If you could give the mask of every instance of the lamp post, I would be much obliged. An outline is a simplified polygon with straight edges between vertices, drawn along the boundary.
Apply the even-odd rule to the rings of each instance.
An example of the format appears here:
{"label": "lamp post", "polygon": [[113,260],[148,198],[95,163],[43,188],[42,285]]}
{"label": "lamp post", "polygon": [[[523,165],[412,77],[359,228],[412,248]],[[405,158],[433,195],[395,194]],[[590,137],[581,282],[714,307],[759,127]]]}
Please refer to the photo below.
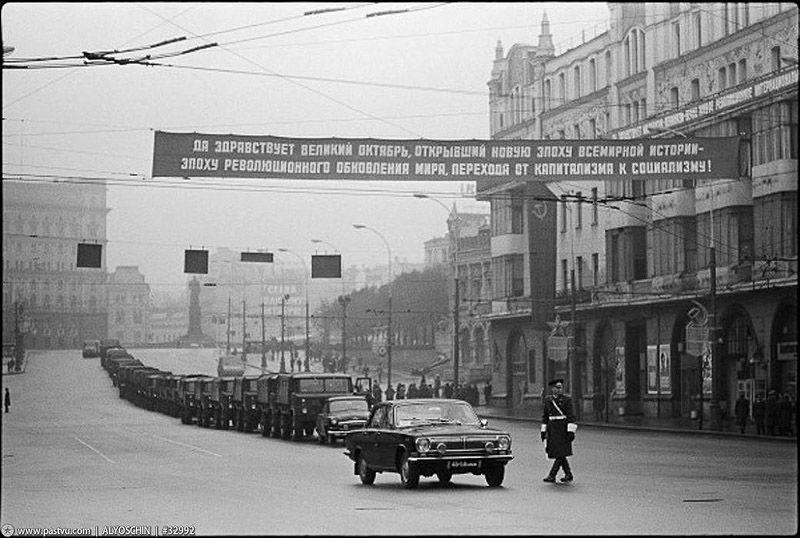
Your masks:
{"label": "lamp post", "polygon": [[[711,368],[711,393],[710,410],[712,429],[721,429],[721,415],[719,407],[719,386],[721,351],[718,346],[719,338],[717,327],[717,318],[716,295],[717,288],[716,275],[716,259],[714,217],[715,201],[714,186],[711,182],[711,205],[709,213],[710,225],[710,238],[708,250],[709,254],[709,298],[708,321],[709,348]],[[647,129],[653,133],[668,132],[683,138],[690,138],[684,133],[667,127],[653,128]],[[700,398],[702,403],[703,389],[703,367],[700,367]],[[701,402],[700,416],[702,429],[702,417],[703,411]]]}
{"label": "lamp post", "polygon": [[286,367],[284,353],[285,329],[285,302],[290,298],[290,294],[284,294],[281,298],[281,332],[280,369],[280,373],[286,373]]}
{"label": "lamp post", "polygon": [[[453,274],[454,291],[453,320],[453,368],[454,382],[456,389],[459,385],[460,375],[460,347],[459,334],[460,330],[459,311],[459,287],[457,265],[457,255],[459,246],[461,218],[456,214],[453,230],[454,241],[451,256],[451,266]],[[438,199],[422,193],[414,193],[413,196],[420,199],[429,199],[439,204],[450,215],[451,211],[445,204]]]}
{"label": "lamp post", "polygon": [[305,283],[304,282],[305,294],[305,361],[305,370],[306,372],[310,371],[309,357],[310,345],[309,316],[309,298],[308,294],[309,290],[309,281],[308,266],[301,256],[291,250],[284,248],[278,248],[278,251],[292,254],[298,258],[303,265],[304,269]]}
{"label": "lamp post", "polygon": [[392,290],[393,286],[392,273],[392,261],[391,250],[388,242],[382,234],[373,228],[362,224],[352,224],[355,229],[366,229],[371,231],[380,237],[386,246],[388,258],[389,286],[388,289],[388,311],[387,334],[387,384],[391,386],[392,364],[392,343],[393,339],[392,330]]}
{"label": "lamp post", "polygon": [[341,295],[343,296],[339,296],[338,301],[342,306],[342,361],[341,363],[343,366],[347,364],[346,355],[346,311],[347,305],[351,302],[351,298],[348,296]]}

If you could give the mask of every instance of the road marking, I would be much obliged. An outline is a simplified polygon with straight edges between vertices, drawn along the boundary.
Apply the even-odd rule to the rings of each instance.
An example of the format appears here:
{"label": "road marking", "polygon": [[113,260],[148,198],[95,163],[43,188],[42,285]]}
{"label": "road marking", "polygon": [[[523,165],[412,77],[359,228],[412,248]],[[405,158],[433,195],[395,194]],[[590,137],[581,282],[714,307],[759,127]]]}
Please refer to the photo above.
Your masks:
{"label": "road marking", "polygon": [[190,448],[213,455],[213,456],[222,457],[222,455],[206,450],[202,448],[187,444],[175,441],[153,434],[151,434],[155,437],[162,440],[178,445],[184,446]]}
{"label": "road marking", "polygon": [[79,438],[78,437],[74,437],[77,441],[96,453],[106,460],[110,463],[114,464],[115,462],[93,447]]}

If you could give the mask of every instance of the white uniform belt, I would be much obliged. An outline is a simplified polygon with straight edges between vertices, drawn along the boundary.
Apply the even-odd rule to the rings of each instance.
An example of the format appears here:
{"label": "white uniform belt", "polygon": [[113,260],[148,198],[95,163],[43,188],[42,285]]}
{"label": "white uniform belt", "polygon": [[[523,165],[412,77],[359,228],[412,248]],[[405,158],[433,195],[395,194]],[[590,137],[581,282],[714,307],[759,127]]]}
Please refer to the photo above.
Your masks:
{"label": "white uniform belt", "polygon": [[551,420],[562,420],[566,419],[566,416],[564,415],[552,415],[548,417],[550,421]]}

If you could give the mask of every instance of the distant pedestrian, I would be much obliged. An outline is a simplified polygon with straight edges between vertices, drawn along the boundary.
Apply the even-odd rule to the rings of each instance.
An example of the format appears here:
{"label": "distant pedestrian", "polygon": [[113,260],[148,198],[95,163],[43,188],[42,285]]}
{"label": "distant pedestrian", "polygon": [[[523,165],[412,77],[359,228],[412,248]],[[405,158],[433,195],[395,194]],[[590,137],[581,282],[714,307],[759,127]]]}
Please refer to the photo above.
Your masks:
{"label": "distant pedestrian", "polygon": [[766,429],[768,435],[773,436],[776,434],[776,429],[778,418],[778,404],[777,395],[775,390],[770,390],[766,402]]}
{"label": "distant pedestrian", "polygon": [[396,394],[396,398],[399,399],[405,399],[406,397],[406,389],[404,384],[402,383],[398,383],[397,391]]}
{"label": "distant pedestrian", "polygon": [[486,407],[491,405],[492,392],[493,388],[490,380],[485,385],[483,390],[484,394],[485,403]]}
{"label": "distant pedestrian", "polygon": [[740,433],[745,433],[746,425],[750,410],[750,401],[745,396],[743,392],[741,392],[735,404],[735,412],[736,422],[740,429]]}
{"label": "distant pedestrian", "polygon": [[393,400],[395,395],[395,392],[390,383],[386,388],[385,392],[386,400]]}
{"label": "distant pedestrian", "polygon": [[411,399],[419,397],[418,396],[418,390],[416,384],[412,382],[409,386],[407,390],[407,398]]}
{"label": "distant pedestrian", "polygon": [[603,417],[603,413],[605,409],[605,396],[601,391],[597,391],[594,395],[593,400],[593,408],[595,419],[598,422],[602,421]]}
{"label": "distant pedestrian", "polygon": [[766,404],[763,395],[759,393],[756,397],[753,407],[753,416],[756,427],[756,431],[757,435],[765,435],[766,433],[765,421],[766,413]]}
{"label": "distant pedestrian", "polygon": [[373,385],[372,390],[373,403],[378,403],[382,401],[382,391],[379,384],[377,383]]}
{"label": "distant pedestrian", "polygon": [[9,390],[8,388],[5,388],[4,401],[4,405],[5,413],[8,413],[11,404],[11,400]]}
{"label": "distant pedestrian", "polygon": [[549,482],[555,482],[559,468],[563,469],[565,476],[561,478],[561,482],[572,482],[573,476],[567,458],[572,455],[572,442],[575,437],[577,426],[573,412],[572,399],[563,394],[563,379],[555,379],[548,384],[551,388],[551,395],[546,397],[544,402],[541,429],[541,436],[542,442],[546,442],[546,451],[548,458],[555,460],[549,473],[542,481]]}
{"label": "distant pedestrian", "polygon": [[444,384],[443,390],[443,394],[444,398],[449,399],[453,397],[453,392],[452,385],[448,382]]}
{"label": "distant pedestrian", "polygon": [[778,434],[784,436],[790,436],[793,434],[792,421],[792,408],[793,406],[788,392],[778,398],[777,403],[777,416]]}

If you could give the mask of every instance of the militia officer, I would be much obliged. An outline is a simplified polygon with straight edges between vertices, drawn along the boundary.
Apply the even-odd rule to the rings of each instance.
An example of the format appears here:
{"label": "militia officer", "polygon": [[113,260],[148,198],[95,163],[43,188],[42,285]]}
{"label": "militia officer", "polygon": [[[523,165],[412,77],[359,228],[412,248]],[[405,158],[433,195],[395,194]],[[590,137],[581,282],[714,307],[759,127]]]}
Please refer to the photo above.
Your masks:
{"label": "militia officer", "polygon": [[563,469],[565,476],[561,478],[561,482],[572,482],[573,476],[567,458],[572,455],[572,443],[577,429],[571,399],[563,394],[563,379],[555,379],[548,384],[551,389],[551,395],[544,398],[541,432],[542,443],[546,441],[546,451],[548,458],[555,460],[548,476],[543,479],[544,482],[555,482],[559,468]]}

